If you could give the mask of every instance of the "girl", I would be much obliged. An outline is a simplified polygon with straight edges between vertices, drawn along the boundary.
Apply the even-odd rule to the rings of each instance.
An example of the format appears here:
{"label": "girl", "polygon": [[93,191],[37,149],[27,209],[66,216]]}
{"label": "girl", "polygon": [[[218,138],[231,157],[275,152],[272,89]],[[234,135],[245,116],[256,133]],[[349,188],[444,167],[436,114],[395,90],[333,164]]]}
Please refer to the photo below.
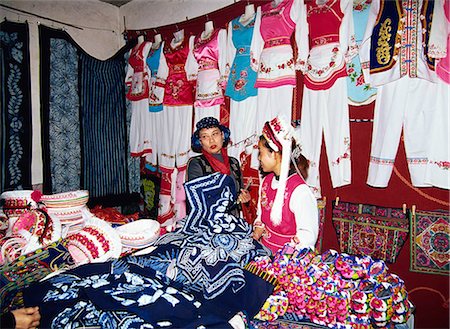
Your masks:
{"label": "girl", "polygon": [[301,153],[301,148],[295,135],[295,130],[288,121],[281,117],[277,117],[265,123],[258,143],[260,167],[263,173],[267,174],[263,179],[260,185],[259,198],[257,217],[254,223],[253,237],[260,241],[274,253],[283,247],[285,243],[293,243],[300,248],[310,247],[314,248],[318,235],[318,212],[316,199],[305,182],[308,166],[307,160]]}

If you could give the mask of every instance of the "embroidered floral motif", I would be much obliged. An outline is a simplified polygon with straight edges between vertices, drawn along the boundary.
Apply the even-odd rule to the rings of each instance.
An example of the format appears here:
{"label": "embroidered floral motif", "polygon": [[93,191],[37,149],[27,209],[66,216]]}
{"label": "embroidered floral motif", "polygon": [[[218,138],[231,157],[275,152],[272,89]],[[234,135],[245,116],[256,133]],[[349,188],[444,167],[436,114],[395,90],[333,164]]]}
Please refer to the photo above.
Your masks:
{"label": "embroidered floral motif", "polygon": [[346,145],[346,149],[345,152],[334,161],[333,160],[332,165],[339,165],[342,160],[346,159],[350,159],[350,139],[349,137],[345,137],[344,140],[344,145]]}
{"label": "embroidered floral motif", "polygon": [[365,81],[364,76],[361,68],[358,73],[355,69],[355,64],[351,61],[347,66],[347,72],[349,79],[350,77],[351,82],[355,83],[356,86],[359,86],[364,85],[363,90],[367,91],[371,88],[370,85],[365,83]]}
{"label": "embroidered floral motif", "polygon": [[450,162],[448,161],[431,161],[432,164],[435,164],[441,168],[441,169],[448,170],[450,169]]}
{"label": "embroidered floral motif", "polygon": [[174,99],[179,99],[180,93],[184,85],[184,81],[182,80],[176,80],[174,83],[173,81],[169,82],[170,93]]}
{"label": "embroidered floral motif", "polygon": [[359,1],[361,0],[355,0],[353,3],[353,10],[358,11],[363,11],[367,9],[370,5],[372,1],[373,0],[365,0]]}
{"label": "embroidered floral motif", "polygon": [[372,156],[370,158],[370,162],[375,164],[382,165],[386,165],[393,166],[394,162],[394,159],[384,159]]}
{"label": "embroidered floral motif", "polygon": [[407,158],[407,163],[411,165],[426,165],[428,163],[428,159],[426,158]]}
{"label": "embroidered floral motif", "polygon": [[338,47],[334,47],[332,51],[332,55],[330,59],[329,64],[326,65],[321,68],[315,68],[314,69],[308,58],[307,65],[308,73],[312,75],[319,76],[319,77],[330,70],[335,67],[337,55],[338,55],[339,49]]}

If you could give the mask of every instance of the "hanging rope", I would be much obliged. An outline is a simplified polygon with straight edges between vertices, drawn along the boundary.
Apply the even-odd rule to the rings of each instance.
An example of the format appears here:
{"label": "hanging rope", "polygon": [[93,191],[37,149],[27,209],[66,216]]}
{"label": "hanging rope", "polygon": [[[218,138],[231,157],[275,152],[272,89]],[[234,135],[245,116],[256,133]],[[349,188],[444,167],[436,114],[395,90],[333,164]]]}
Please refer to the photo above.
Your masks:
{"label": "hanging rope", "polygon": [[394,173],[395,173],[397,177],[399,177],[402,182],[417,193],[423,197],[429,200],[448,207],[450,206],[450,203],[446,201],[441,200],[431,196],[417,188],[412,185],[398,170],[394,165]]}

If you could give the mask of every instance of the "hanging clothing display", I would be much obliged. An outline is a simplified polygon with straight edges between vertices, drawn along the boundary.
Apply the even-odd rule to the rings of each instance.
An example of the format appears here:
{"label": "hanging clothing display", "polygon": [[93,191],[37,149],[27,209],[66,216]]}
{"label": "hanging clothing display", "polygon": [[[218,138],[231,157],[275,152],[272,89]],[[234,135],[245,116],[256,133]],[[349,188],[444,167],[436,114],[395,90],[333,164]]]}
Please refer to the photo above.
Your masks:
{"label": "hanging clothing display", "polygon": [[305,5],[302,0],[276,0],[264,4],[261,8],[261,18],[255,21],[255,30],[260,33],[255,33],[252,42],[250,51],[251,57],[251,65],[258,73],[255,85],[258,89],[256,131],[260,132],[265,122],[281,114],[291,120],[293,89],[296,84],[296,61],[294,60],[291,42],[291,37],[295,29],[295,45],[298,51],[297,58],[297,63],[305,63],[309,45],[298,41],[307,39],[307,29]]}
{"label": "hanging clothing display", "polygon": [[[445,20],[443,15],[432,16],[435,3],[443,5],[441,1],[418,0],[373,0],[371,6],[363,41],[360,50],[360,55],[365,81],[376,87],[399,79],[406,76],[413,78],[419,78],[434,82],[438,79],[434,69],[435,61],[430,56],[430,51],[428,47],[431,29],[435,28],[439,31],[446,31]],[[433,44],[432,50],[446,49],[446,41],[443,37],[439,43]]]}
{"label": "hanging clothing display", "polygon": [[163,59],[160,63],[160,68],[162,72],[159,76],[165,87],[163,104],[164,108],[162,117],[160,143],[159,148],[159,164],[161,169],[170,171],[174,168],[185,168],[189,157],[190,139],[192,128],[192,107],[194,99],[193,94],[193,86],[188,80],[185,68],[190,53],[188,40],[185,37],[178,46],[174,40],[164,45],[164,55]]}
{"label": "hanging clothing display", "polygon": [[[444,115],[448,105],[448,89],[437,83],[439,79],[434,69],[436,59],[429,57],[429,45],[430,29],[437,28],[440,32],[445,30],[445,15],[437,15],[433,18],[434,5],[442,5],[441,1],[413,1],[409,0],[397,1],[378,0],[372,3],[368,24],[361,50],[362,64],[365,78],[373,85],[379,85],[375,107],[373,132],[367,184],[377,187],[387,187],[393,168],[401,133],[403,129],[406,156],[412,184],[419,187],[434,185],[448,188],[448,165],[449,161],[447,144],[448,138],[448,127],[443,127],[443,120],[434,120],[436,116]],[[429,134],[441,130],[447,137],[432,144]],[[434,44],[432,49],[445,49],[445,39],[441,38],[442,45]],[[432,154],[438,157],[433,160],[437,164],[428,164],[428,157]],[[426,170],[431,170],[428,174],[433,183],[425,181]]]}
{"label": "hanging clothing display", "polygon": [[[357,106],[365,105],[371,103],[376,97],[376,89],[371,87],[364,79],[364,77],[361,66],[359,54],[358,54],[347,63],[347,76],[348,101],[350,105]],[[358,0],[353,2],[353,19],[356,44],[359,46],[363,40],[371,5],[372,0]]]}
{"label": "hanging clothing display", "polygon": [[208,35],[203,32],[197,36],[191,36],[190,42],[193,46],[191,51],[193,55],[188,62],[186,66],[187,73],[190,80],[196,80],[196,92],[194,104],[194,125],[203,118],[212,116],[220,120],[220,106],[225,102],[223,90],[227,81],[226,56],[226,29],[216,29]]}
{"label": "hanging clothing display", "polygon": [[151,49],[152,43],[145,41],[136,45],[130,52],[128,63],[127,73],[125,79],[125,85],[129,88],[126,96],[132,103],[132,114],[130,126],[130,151],[132,156],[139,157],[144,156],[152,152],[152,146],[148,126],[152,124],[148,109],[149,85],[149,74],[146,62],[147,57]]}
{"label": "hanging clothing display", "polygon": [[321,196],[320,188],[319,165],[322,140],[322,131],[325,139],[329,167],[333,188],[351,184],[350,135],[348,102],[347,91],[347,81],[346,62],[356,55],[357,48],[355,43],[352,14],[352,1],[329,0],[320,2],[316,1],[307,1],[306,4],[310,51],[305,70],[301,120],[301,137],[304,156],[311,162],[307,182],[313,189],[317,197]]}
{"label": "hanging clothing display", "polygon": [[160,47],[155,49],[152,47],[146,61],[150,73],[149,86],[149,95],[148,99],[149,107],[148,109],[150,113],[149,116],[151,119],[148,127],[150,139],[152,143],[152,152],[146,155],[146,162],[150,163],[151,165],[156,166],[159,152],[158,147],[161,143],[160,137],[162,136],[161,128],[164,93],[164,85],[158,75],[162,75],[166,76],[168,73],[163,71],[168,69],[166,65],[160,65],[160,61],[164,61],[164,54],[162,50],[164,47],[164,41],[158,46]]}
{"label": "hanging clothing display", "polygon": [[260,6],[257,11],[249,21],[245,25],[241,22],[245,15],[240,16],[232,20],[228,26],[227,62],[230,67],[229,77],[225,92],[225,95],[230,97],[230,121],[229,125],[231,133],[232,144],[228,148],[228,154],[238,159],[240,155],[247,145],[251,144],[244,141],[250,137],[257,134],[255,123],[257,119],[257,88],[254,87],[256,80],[257,74],[252,68],[250,64],[250,47],[255,29],[254,28],[256,17],[260,15]]}

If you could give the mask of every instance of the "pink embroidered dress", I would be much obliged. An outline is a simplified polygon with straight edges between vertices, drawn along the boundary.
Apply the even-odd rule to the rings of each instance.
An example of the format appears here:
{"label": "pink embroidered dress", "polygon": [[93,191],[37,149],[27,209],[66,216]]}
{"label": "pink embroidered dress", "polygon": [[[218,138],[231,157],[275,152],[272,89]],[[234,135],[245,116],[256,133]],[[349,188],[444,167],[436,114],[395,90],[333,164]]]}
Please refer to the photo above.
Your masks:
{"label": "pink embroidered dress", "polygon": [[[259,215],[255,222],[255,225],[263,224],[267,233],[262,238],[262,243],[274,253],[282,248],[284,244],[296,240],[301,247],[314,247],[318,234],[318,217],[317,204],[315,199],[305,182],[299,175],[294,174],[289,177],[286,184],[284,200],[284,204],[282,210],[282,219],[280,224],[275,226],[270,219],[270,214],[277,191],[277,181],[275,181],[275,176],[272,172],[262,180],[260,191],[260,203],[258,209]],[[293,212],[290,202],[295,190],[298,193],[295,200],[296,206]],[[302,211],[303,215],[298,214]]]}
{"label": "pink embroidered dress", "polygon": [[335,82],[338,78],[347,76],[346,67],[346,58],[350,58],[355,56],[357,52],[357,48],[354,34],[352,12],[352,3],[349,1],[329,0],[320,5],[320,0],[305,0],[307,12],[307,20],[309,28],[309,44],[310,50],[308,59],[306,64],[305,79],[305,86],[312,90],[320,90],[329,89]]}
{"label": "pink embroidered dress", "polygon": [[224,104],[224,94],[223,90],[227,79],[226,64],[226,29],[217,29],[212,32],[210,36],[205,39],[202,38],[203,33],[197,36],[193,37],[193,61],[188,62],[187,68],[189,80],[196,80],[196,92],[194,104],[194,108],[203,108]]}
{"label": "pink embroidered dress", "polygon": [[129,56],[127,72],[125,80],[126,84],[129,88],[128,92],[126,96],[129,100],[133,101],[137,101],[147,99],[149,95],[149,76],[146,63],[146,59],[151,48],[151,42],[142,42],[134,47],[131,51]]}
{"label": "pink embroidered dress", "polygon": [[307,31],[305,11],[303,0],[283,0],[277,5],[273,1],[264,4],[261,8],[261,19],[255,22],[255,30],[260,32],[255,34],[252,40],[250,51],[252,68],[259,73],[255,85],[258,88],[271,88],[286,85],[296,86],[296,77],[295,73],[296,65],[293,55],[293,51],[291,43],[291,37],[295,30],[295,42],[298,49],[298,60],[304,62],[308,51],[307,45],[298,41],[307,39]]}
{"label": "pink embroidered dress", "polygon": [[160,75],[160,79],[165,85],[164,98],[163,105],[170,106],[175,106],[192,105],[194,100],[193,93],[193,84],[188,80],[185,67],[188,60],[189,50],[188,40],[185,38],[181,45],[173,49],[170,43],[165,43],[164,48],[164,55],[167,68],[167,73]]}

